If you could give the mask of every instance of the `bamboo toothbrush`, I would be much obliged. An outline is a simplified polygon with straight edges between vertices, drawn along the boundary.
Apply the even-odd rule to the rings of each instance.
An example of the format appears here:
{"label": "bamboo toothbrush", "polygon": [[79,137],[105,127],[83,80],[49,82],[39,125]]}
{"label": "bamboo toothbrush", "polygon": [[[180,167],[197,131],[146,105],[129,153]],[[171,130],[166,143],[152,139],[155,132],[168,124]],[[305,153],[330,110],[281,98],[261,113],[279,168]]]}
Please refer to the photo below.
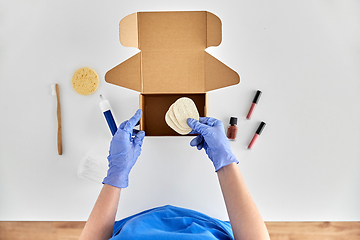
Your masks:
{"label": "bamboo toothbrush", "polygon": [[60,100],[59,91],[59,85],[57,84],[51,86],[52,88],[52,93],[55,97],[56,95],[57,103],[57,117],[58,125],[57,140],[58,154],[61,155],[62,155],[62,135],[61,118]]}

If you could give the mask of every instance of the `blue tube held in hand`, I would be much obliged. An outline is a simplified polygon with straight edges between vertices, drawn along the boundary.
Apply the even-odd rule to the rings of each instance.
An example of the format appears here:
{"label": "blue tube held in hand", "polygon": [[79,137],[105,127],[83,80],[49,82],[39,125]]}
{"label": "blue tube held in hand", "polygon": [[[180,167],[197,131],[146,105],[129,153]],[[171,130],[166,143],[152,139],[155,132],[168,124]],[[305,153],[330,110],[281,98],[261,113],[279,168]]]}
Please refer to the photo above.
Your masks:
{"label": "blue tube held in hand", "polygon": [[110,110],[106,110],[108,111],[103,112],[104,115],[109,127],[112,134],[112,135],[116,135],[115,134],[117,130],[117,127],[114,119],[112,114]]}
{"label": "blue tube held in hand", "polygon": [[102,100],[100,103],[100,107],[103,113],[107,123],[109,127],[112,134],[113,135],[116,133],[117,129],[116,121],[115,120],[113,115],[112,114],[112,109],[110,104],[109,101],[104,98],[103,95],[100,95],[101,100]]}
{"label": "blue tube held in hand", "polygon": [[143,141],[146,132],[133,129],[139,121],[142,115],[142,111],[138,109],[134,116],[128,120],[121,123],[118,129],[112,139],[110,144],[109,157],[108,155],[109,168],[106,176],[102,183],[114,186],[120,188],[127,188],[129,181],[129,175],[130,171],[134,165],[140,155]]}

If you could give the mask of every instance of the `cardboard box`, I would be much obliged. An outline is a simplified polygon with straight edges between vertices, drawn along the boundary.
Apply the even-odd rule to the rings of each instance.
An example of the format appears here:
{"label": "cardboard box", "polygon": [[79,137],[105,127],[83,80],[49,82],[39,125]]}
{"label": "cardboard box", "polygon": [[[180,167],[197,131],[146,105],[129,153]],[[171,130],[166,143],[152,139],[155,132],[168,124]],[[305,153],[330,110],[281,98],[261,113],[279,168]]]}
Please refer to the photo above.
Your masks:
{"label": "cardboard box", "polygon": [[165,114],[171,104],[181,97],[186,96],[194,100],[201,116],[206,116],[207,100],[206,92],[232,85],[238,84],[240,80],[239,75],[234,71],[205,51],[206,47],[217,46],[221,43],[221,20],[212,13],[204,11],[183,12],[140,12],[131,14],[122,19],[119,23],[121,44],[126,47],[135,47],[141,50],[140,52],[107,72],[104,81],[140,92],[140,107],[143,111],[143,116],[140,123],[140,129],[144,130],[147,136],[181,136],[165,124]]}

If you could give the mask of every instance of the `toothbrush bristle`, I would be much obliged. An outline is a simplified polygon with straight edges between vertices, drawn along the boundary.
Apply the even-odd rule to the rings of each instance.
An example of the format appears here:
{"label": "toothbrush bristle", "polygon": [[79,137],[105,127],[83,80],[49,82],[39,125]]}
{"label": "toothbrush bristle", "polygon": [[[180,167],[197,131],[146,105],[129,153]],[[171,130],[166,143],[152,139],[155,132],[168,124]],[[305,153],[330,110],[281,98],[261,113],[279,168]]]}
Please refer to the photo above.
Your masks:
{"label": "toothbrush bristle", "polygon": [[52,86],[51,84],[52,95],[56,96],[54,95],[56,95],[55,84],[53,84]]}

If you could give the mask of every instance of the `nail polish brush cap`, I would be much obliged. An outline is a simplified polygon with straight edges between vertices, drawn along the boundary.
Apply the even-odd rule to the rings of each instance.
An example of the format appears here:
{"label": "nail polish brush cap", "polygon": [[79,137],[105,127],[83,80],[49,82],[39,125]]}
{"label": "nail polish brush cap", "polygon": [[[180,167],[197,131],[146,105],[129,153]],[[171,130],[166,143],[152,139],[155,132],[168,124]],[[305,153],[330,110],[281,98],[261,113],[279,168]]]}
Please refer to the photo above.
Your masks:
{"label": "nail polish brush cap", "polygon": [[230,125],[237,125],[237,118],[235,117],[231,117],[230,120]]}

